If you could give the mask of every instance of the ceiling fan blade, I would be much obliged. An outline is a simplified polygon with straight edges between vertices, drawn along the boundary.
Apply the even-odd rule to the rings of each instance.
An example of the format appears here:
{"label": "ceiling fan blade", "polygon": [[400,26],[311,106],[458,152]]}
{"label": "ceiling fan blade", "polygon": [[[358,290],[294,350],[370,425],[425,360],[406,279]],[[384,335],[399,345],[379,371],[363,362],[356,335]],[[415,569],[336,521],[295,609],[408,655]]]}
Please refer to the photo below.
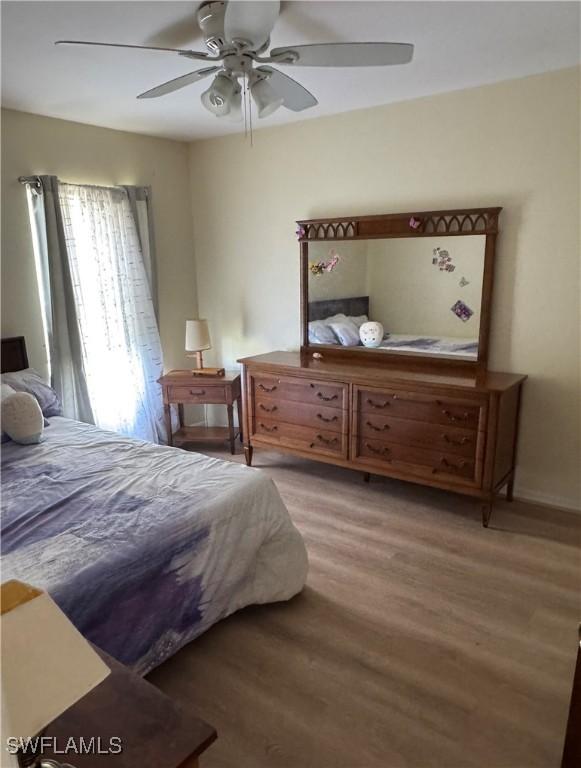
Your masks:
{"label": "ceiling fan blade", "polygon": [[283,106],[293,111],[298,112],[317,105],[318,101],[308,90],[295,80],[277,70],[267,66],[256,67],[257,71],[265,73],[269,75],[269,83],[279,96],[283,98]]}
{"label": "ceiling fan blade", "polygon": [[184,16],[166,26],[147,38],[144,42],[146,45],[159,46],[171,46],[182,47],[194,44],[203,43],[202,31],[196,21],[195,14],[193,8],[187,6],[188,10]]}
{"label": "ceiling fan blade", "polygon": [[280,12],[280,1],[264,0],[257,1],[253,0],[230,0],[226,6],[224,22],[224,33],[227,41],[238,40],[247,40],[255,50],[260,48],[268,39]]}
{"label": "ceiling fan blade", "polygon": [[205,59],[210,58],[208,53],[198,52],[182,49],[126,44],[109,43],[90,41],[66,40],[55,41],[55,45],[73,45],[100,46],[121,48],[172,52],[187,56],[191,58]]}
{"label": "ceiling fan blade", "polygon": [[172,92],[194,83],[220,70],[219,65],[198,70],[181,76],[164,83],[149,90],[137,96],[138,99],[143,99],[154,98],[165,95]]}
{"label": "ceiling fan blade", "polygon": [[314,44],[281,47],[271,50],[268,60],[282,64],[292,64],[296,66],[317,66],[340,67],[375,66],[397,65],[409,63],[412,58],[414,48],[413,44],[379,42],[381,43],[336,43]]}

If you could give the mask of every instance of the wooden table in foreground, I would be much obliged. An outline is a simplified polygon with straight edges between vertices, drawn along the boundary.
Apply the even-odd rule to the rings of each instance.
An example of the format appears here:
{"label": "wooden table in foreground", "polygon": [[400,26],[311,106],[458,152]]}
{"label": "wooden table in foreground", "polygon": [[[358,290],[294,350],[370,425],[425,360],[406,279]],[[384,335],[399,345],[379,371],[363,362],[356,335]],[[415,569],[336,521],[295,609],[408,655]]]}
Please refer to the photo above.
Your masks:
{"label": "wooden table in foreground", "polygon": [[[162,387],[166,428],[169,436],[168,445],[177,445],[190,442],[229,442],[231,453],[235,454],[236,431],[233,418],[233,407],[236,402],[238,414],[238,423],[242,425],[241,385],[240,374],[236,371],[226,372],[225,376],[194,375],[191,370],[172,370],[158,380]],[[220,404],[226,405],[228,417],[228,427],[189,427],[184,425],[183,405]],[[180,429],[172,434],[170,408],[171,404],[177,404],[179,408]],[[240,427],[239,434],[242,443],[242,431]]]}
{"label": "wooden table in foreground", "polygon": [[214,728],[187,711],[145,680],[104,653],[96,649],[112,672],[104,681],[50,725],[45,735],[56,739],[57,748],[62,751],[71,737],[78,746],[82,736],[85,743],[100,744],[102,752],[109,748],[110,739],[117,736],[122,742],[122,750],[117,754],[81,754],[69,750],[67,754],[46,752],[42,756],[79,768],[197,768],[199,757],[218,737]]}

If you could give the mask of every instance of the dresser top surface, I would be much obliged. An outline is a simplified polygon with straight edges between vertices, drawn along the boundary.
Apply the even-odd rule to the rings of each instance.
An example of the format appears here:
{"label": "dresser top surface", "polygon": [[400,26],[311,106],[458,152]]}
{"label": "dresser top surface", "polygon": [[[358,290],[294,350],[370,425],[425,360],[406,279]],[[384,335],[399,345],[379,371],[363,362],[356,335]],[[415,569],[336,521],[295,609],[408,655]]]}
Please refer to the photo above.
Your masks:
{"label": "dresser top surface", "polygon": [[378,386],[393,385],[399,381],[406,384],[413,383],[426,386],[442,386],[477,391],[505,391],[525,380],[526,376],[518,374],[488,371],[472,372],[468,371],[439,368],[435,365],[415,363],[406,367],[400,364],[386,363],[373,365],[335,359],[315,359],[311,356],[303,355],[299,352],[276,351],[241,359],[237,362],[247,365],[276,370],[287,369],[298,375],[335,379],[356,380]]}

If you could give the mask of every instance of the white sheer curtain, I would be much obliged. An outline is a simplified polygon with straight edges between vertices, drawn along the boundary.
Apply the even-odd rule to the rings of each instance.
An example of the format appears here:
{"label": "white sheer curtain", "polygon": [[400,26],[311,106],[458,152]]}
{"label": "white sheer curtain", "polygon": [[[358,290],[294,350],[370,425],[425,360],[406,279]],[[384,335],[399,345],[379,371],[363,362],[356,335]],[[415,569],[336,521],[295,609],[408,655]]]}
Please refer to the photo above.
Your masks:
{"label": "white sheer curtain", "polygon": [[105,188],[58,183],[58,189],[72,288],[76,310],[87,389],[95,423],[100,427],[153,442],[166,441],[161,394],[157,380],[162,374],[162,352],[149,283],[141,253],[139,240],[127,193],[123,188]]}

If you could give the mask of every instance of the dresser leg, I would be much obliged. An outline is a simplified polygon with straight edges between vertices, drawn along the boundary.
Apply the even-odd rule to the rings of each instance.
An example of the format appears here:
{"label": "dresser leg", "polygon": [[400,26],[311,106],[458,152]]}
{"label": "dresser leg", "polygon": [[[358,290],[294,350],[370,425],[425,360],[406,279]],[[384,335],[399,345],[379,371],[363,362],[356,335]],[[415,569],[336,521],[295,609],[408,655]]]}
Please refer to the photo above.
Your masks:
{"label": "dresser leg", "polygon": [[249,445],[245,445],[244,448],[245,458],[247,466],[251,466],[252,464],[253,452],[253,447]]}
{"label": "dresser leg", "polygon": [[482,516],[482,524],[487,529],[492,512],[493,501],[491,500],[483,504],[481,508]]}
{"label": "dresser leg", "polygon": [[365,472],[363,476],[364,482],[369,483],[370,481],[370,473],[366,472]]}

